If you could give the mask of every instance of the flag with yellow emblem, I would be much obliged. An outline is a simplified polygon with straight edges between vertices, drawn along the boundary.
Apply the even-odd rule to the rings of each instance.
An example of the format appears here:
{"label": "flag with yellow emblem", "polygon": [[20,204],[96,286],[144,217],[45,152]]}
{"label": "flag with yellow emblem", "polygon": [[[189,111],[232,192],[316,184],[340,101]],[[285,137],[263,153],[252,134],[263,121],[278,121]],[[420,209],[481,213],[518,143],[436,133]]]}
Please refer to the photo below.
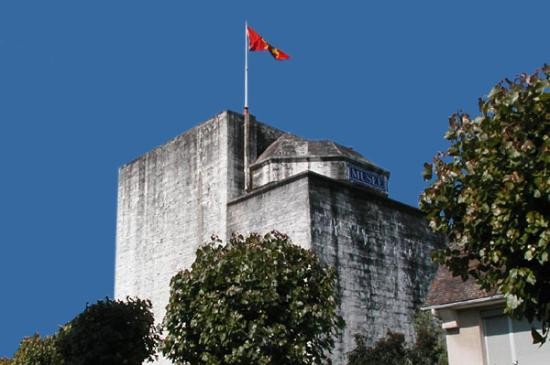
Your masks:
{"label": "flag with yellow emblem", "polygon": [[269,43],[255,31],[249,26],[247,26],[247,32],[249,44],[249,51],[269,51],[273,57],[277,60],[286,60],[290,58],[290,56],[281,50],[273,46]]}

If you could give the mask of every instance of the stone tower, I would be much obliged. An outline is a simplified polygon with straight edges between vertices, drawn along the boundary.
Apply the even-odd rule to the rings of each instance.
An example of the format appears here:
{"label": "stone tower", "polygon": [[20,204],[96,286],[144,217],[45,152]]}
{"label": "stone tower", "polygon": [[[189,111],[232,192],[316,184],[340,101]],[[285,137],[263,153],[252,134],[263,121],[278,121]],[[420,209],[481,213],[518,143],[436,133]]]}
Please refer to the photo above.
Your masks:
{"label": "stone tower", "polygon": [[345,354],[354,347],[353,334],[363,333],[373,341],[390,329],[412,336],[412,314],[425,296],[435,269],[428,256],[432,248],[442,244],[442,240],[429,231],[419,210],[387,198],[388,172],[376,166],[351,149],[329,141],[310,141],[283,132],[252,119],[250,171],[252,190],[244,192],[243,139],[243,116],[227,110],[120,168],[119,177],[116,253],[115,298],[134,296],[151,299],[156,320],[161,322],[168,299],[170,278],[178,271],[191,266],[198,245],[208,241],[213,233],[225,240],[233,233],[266,232],[275,229],[288,234],[295,243],[314,250],[325,263],[335,266],[339,275],[338,288],[341,301],[340,311],[346,322],[346,327],[334,350],[333,359],[335,364],[345,364]]}

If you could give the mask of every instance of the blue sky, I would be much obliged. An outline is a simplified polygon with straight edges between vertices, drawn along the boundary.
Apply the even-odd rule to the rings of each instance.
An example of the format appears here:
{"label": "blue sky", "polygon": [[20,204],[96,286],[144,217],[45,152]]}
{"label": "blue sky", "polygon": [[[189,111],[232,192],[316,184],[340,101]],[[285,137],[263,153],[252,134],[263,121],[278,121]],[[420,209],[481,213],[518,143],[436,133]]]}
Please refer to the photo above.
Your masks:
{"label": "blue sky", "polygon": [[117,175],[118,167],[224,109],[243,110],[244,19],[266,39],[292,56],[290,61],[276,62],[267,54],[250,54],[250,110],[261,121],[310,139],[332,139],[357,150],[367,158],[390,171],[390,197],[415,206],[424,184],[421,177],[422,164],[446,146],[442,137],[447,127],[447,116],[460,108],[475,115],[477,102],[498,80],[534,70],[550,60],[548,41],[549,1],[286,1],[266,2],[252,1],[4,1],[0,2],[0,356],[11,356],[22,337],[36,333],[49,334],[83,310],[86,304],[113,294]]}

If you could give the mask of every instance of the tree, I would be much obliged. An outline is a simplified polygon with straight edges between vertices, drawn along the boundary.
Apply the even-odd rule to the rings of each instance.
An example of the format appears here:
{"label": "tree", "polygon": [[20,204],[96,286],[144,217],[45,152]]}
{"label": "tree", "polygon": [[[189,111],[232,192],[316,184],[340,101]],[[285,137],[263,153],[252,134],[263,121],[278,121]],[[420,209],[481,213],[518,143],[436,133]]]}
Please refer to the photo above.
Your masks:
{"label": "tree", "polygon": [[447,365],[446,350],[444,343],[443,335],[440,327],[434,320],[429,312],[418,312],[415,317],[414,327],[415,327],[416,340],[414,344],[410,345],[406,343],[404,335],[400,333],[389,331],[384,338],[379,339],[372,347],[367,347],[367,338],[361,335],[355,335],[356,347],[348,354],[348,365]]}
{"label": "tree", "polygon": [[0,365],[12,365],[12,360],[8,358],[4,357],[3,357],[1,358],[0,359]]}
{"label": "tree", "polygon": [[63,361],[56,345],[56,340],[54,336],[42,338],[37,334],[30,337],[27,337],[22,340],[18,349],[15,353],[11,362],[8,360],[7,364],[12,365],[62,365]]}
{"label": "tree", "polygon": [[127,301],[113,300],[107,298],[89,306],[64,327],[60,331],[57,337],[57,346],[66,364],[75,365],[116,365],[120,364],[135,365],[141,365],[144,360],[153,360],[157,341],[159,337],[154,326],[154,321],[150,302],[146,300],[128,298]]}
{"label": "tree", "polygon": [[523,74],[513,81],[507,79],[494,87],[486,98],[478,100],[481,115],[472,120],[463,111],[450,116],[450,128],[444,137],[451,142],[448,150],[435,156],[433,164],[425,164],[424,177],[432,183],[422,194],[420,207],[427,215],[431,226],[434,230],[446,233],[451,243],[449,247],[435,252],[434,258],[465,280],[471,275],[483,289],[496,289],[506,297],[506,312],[518,318],[526,317],[530,322],[536,319],[542,322],[542,336],[533,330],[536,342],[543,342],[548,334],[550,315],[550,230],[549,225],[550,179],[548,174],[550,158],[550,81],[550,66],[545,65],[543,69],[531,75]]}
{"label": "tree", "polygon": [[373,347],[367,347],[365,337],[361,335],[355,335],[356,347],[348,356],[348,365],[412,365],[409,359],[410,355],[405,340],[403,333],[396,333],[389,330],[385,338],[382,338],[375,343]]}
{"label": "tree", "polygon": [[430,312],[417,312],[414,323],[416,340],[410,352],[411,354],[411,362],[415,365],[448,365],[447,353],[444,336],[440,324],[436,321],[435,321]]}
{"label": "tree", "polygon": [[326,363],[327,354],[334,345],[333,337],[343,325],[343,320],[336,314],[337,304],[335,289],[336,270],[322,265],[312,251],[293,245],[285,234],[272,232],[262,237],[254,233],[246,237],[234,235],[225,247],[217,237],[197,250],[196,259],[190,270],[181,271],[171,279],[171,293],[164,324],[167,334],[162,347],[163,354],[176,363],[213,365],[218,364],[256,364],[261,365],[282,364],[293,365]]}

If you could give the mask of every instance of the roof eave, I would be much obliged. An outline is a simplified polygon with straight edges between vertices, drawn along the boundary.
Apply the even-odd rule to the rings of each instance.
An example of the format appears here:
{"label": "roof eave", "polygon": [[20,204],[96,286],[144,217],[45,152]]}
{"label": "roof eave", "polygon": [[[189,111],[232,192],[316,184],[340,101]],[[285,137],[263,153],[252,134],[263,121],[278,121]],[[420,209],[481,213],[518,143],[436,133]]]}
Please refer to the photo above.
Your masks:
{"label": "roof eave", "polygon": [[421,307],[421,310],[429,310],[452,309],[465,309],[479,306],[483,306],[504,303],[505,301],[504,295],[500,294],[491,296],[461,301],[442,304],[431,305],[425,307]]}

